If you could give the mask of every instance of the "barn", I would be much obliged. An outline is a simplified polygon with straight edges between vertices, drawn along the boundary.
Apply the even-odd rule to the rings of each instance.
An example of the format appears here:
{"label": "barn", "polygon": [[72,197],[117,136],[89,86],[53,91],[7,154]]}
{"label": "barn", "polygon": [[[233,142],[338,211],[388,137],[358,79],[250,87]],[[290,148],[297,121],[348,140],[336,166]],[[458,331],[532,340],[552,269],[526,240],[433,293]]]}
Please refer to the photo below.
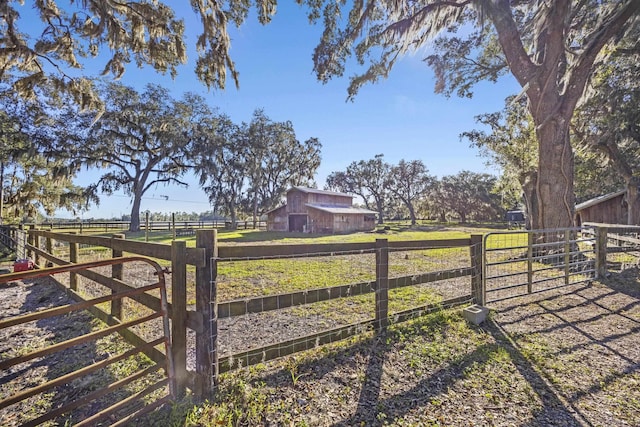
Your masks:
{"label": "barn", "polygon": [[620,191],[600,196],[578,204],[575,208],[575,225],[579,226],[587,222],[615,224],[627,224],[627,211],[626,190]]}
{"label": "barn", "polygon": [[286,204],[267,212],[267,230],[272,231],[281,231],[319,233],[344,233],[356,231],[368,231],[375,228],[376,220],[376,212],[364,208],[353,207],[353,196],[348,194],[302,187],[293,187],[286,192]]}

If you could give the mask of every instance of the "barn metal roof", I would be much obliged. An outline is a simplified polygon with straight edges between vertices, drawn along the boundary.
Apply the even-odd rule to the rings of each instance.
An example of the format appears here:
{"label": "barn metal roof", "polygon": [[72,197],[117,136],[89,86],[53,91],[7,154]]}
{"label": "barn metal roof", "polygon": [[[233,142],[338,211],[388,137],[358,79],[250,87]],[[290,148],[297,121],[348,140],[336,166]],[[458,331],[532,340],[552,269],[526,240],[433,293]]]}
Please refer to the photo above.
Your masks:
{"label": "barn metal roof", "polygon": [[625,194],[627,190],[622,190],[620,191],[599,196],[581,203],[575,206],[575,210],[578,211],[590,207],[619,196]]}
{"label": "barn metal roof", "polygon": [[307,203],[306,206],[312,208],[322,211],[334,214],[377,214],[377,212],[370,210],[362,208],[341,206],[331,205],[315,204]]}
{"label": "barn metal roof", "polygon": [[352,198],[355,196],[348,194],[344,193],[325,190],[321,190],[312,188],[297,186],[293,186],[289,191],[296,189],[305,193],[311,193],[327,195],[332,195],[343,196]]}

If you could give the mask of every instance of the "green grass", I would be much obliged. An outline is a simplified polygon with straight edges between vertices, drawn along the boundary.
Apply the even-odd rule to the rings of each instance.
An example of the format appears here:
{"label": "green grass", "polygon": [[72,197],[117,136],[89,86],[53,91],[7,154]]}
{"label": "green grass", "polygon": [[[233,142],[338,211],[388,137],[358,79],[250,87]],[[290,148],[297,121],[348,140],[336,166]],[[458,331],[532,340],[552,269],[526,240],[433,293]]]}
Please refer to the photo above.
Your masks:
{"label": "green grass", "polygon": [[[386,410],[397,410],[384,404],[385,399],[394,401],[392,393],[397,392],[401,395],[404,389],[394,390],[394,376],[401,375],[403,384],[418,387],[429,382],[430,377],[441,377],[443,381],[451,381],[451,388],[483,393],[488,405],[501,405],[511,401],[513,387],[520,388],[529,399],[518,404],[531,405],[536,396],[527,382],[512,380],[518,373],[510,354],[484,331],[468,324],[455,310],[444,310],[390,328],[384,335],[378,336],[366,333],[345,341],[326,346],[274,362],[267,367],[263,365],[222,375],[215,395],[211,400],[199,405],[184,404],[176,406],[172,416],[172,424],[185,426],[208,425],[234,426],[283,425],[299,426],[314,425],[314,417],[322,416],[314,406],[314,399],[331,400],[331,412],[351,414],[355,411],[362,388],[371,381],[370,375],[376,375],[366,369],[366,361],[375,357],[394,361],[394,365],[385,366],[377,386],[387,390],[376,407],[371,408],[370,417],[375,412],[380,425],[405,425],[399,417],[387,424],[384,420]],[[435,394],[426,406],[419,425],[442,425],[438,423],[431,424],[432,413],[429,409],[447,406],[448,394]],[[332,378],[341,378],[338,383],[333,383]]]}
{"label": "green grass", "polygon": [[[234,230],[218,229],[218,241],[222,244],[251,244],[268,242],[274,244],[349,243],[372,242],[378,239],[387,239],[391,241],[412,240],[446,239],[467,238],[471,234],[464,230],[426,230],[419,227],[411,228],[405,225],[391,225],[389,230],[383,230],[379,232],[363,232],[344,234],[321,235],[304,233],[278,232],[255,230]],[[127,240],[145,241],[147,238],[144,231],[137,232],[121,231],[111,231],[107,233],[103,231],[83,231],[84,235],[111,237],[114,234],[125,234]],[[173,234],[169,229],[160,231],[150,231],[148,238],[149,242],[168,244],[173,240]],[[185,240],[188,246],[195,246],[195,236],[178,236],[176,240]],[[472,234],[482,234],[493,230],[486,228],[479,228]]]}

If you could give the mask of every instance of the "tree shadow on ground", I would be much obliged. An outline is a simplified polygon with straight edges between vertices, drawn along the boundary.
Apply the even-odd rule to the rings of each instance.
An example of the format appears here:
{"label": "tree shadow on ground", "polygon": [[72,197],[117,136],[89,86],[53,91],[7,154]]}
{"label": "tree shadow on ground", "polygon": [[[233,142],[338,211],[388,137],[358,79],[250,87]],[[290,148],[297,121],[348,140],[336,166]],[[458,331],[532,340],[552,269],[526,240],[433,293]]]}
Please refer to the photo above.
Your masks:
{"label": "tree shadow on ground", "polygon": [[[577,418],[574,410],[563,403],[544,380],[536,372],[533,368],[508,342],[498,328],[489,323],[485,328],[495,337],[497,342],[479,346],[472,352],[460,357],[427,376],[412,388],[402,393],[383,399],[379,399],[384,351],[378,352],[374,357],[370,357],[367,365],[365,378],[356,412],[352,417],[336,422],[333,427],[344,427],[356,425],[381,426],[402,418],[406,412],[428,405],[435,398],[444,393],[457,382],[464,379],[466,370],[476,364],[485,364],[500,347],[505,346],[517,368],[541,400],[543,409],[533,414],[533,418],[522,425],[531,427],[545,425],[579,426],[583,425]],[[381,419],[376,416],[381,413],[385,414]]]}
{"label": "tree shadow on ground", "polygon": [[[338,389],[335,393],[344,395],[351,403],[346,417],[332,420],[332,427],[363,426],[379,426],[392,424],[396,421],[406,421],[405,416],[410,413],[423,412],[433,408],[433,402],[444,399],[449,391],[468,379],[469,372],[480,366],[490,365],[506,349],[509,356],[508,363],[514,365],[539,399],[538,409],[527,413],[528,420],[518,425],[525,426],[557,425],[570,426],[584,425],[575,410],[560,399],[550,385],[521,354],[495,324],[489,323],[477,329],[478,335],[488,333],[494,338],[458,354],[438,365],[415,382],[405,384],[401,391],[390,394],[389,384],[390,378],[385,365],[391,358],[398,364],[398,348],[406,338],[407,331],[396,330],[376,335],[323,357],[298,365],[297,372],[305,376],[300,379],[310,386],[328,378]],[[261,379],[267,386],[279,389],[290,387],[295,390],[295,384],[291,385],[286,371],[279,371]],[[435,319],[428,317],[418,320],[418,326],[413,327],[415,331],[421,331],[424,327],[437,329],[440,325],[435,315]],[[459,407],[450,407],[445,410],[453,413],[464,411]],[[341,377],[346,371],[359,378]],[[355,395],[346,396],[350,390],[355,390]],[[466,421],[470,422],[474,419],[469,416]]]}
{"label": "tree shadow on ground", "polygon": [[[604,414],[617,411],[624,418],[624,425],[635,425],[640,419],[640,415],[633,416],[633,401],[637,397],[623,392],[616,404],[596,410],[590,409],[601,405],[600,399],[592,396],[603,394],[614,403],[618,397],[614,397],[621,387],[640,371],[640,352],[637,343],[640,336],[640,321],[637,316],[640,306],[640,286],[636,270],[609,275],[607,279],[593,285],[577,286],[566,291],[518,298],[498,308],[493,321],[497,330],[505,339],[514,352],[527,353],[536,360],[536,369],[541,372],[545,381],[556,384],[553,389],[559,399],[574,411],[586,425],[600,425],[612,422]],[[624,405],[630,405],[626,416]],[[558,370],[557,364],[564,369]],[[527,358],[521,357],[528,364]]]}

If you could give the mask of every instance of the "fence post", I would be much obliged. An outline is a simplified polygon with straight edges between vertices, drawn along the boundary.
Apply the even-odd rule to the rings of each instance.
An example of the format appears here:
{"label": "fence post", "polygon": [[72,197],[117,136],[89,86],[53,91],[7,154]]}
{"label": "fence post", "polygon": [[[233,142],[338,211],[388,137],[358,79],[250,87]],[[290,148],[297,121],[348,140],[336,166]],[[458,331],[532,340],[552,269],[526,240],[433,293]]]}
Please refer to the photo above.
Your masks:
{"label": "fence post", "polygon": [[186,283],[186,241],[172,241],[172,296],[171,319],[172,352],[173,356],[177,391],[178,396],[184,396],[188,379],[186,367],[186,314],[187,306]]}
{"label": "fence post", "polygon": [[376,279],[375,302],[375,327],[376,331],[382,331],[386,329],[388,325],[388,313],[389,263],[389,248],[387,239],[376,239]]}
{"label": "fence post", "polygon": [[218,250],[217,245],[217,230],[208,230],[198,229],[196,233],[196,247],[205,249],[205,266],[196,268],[196,310],[202,317],[202,329],[196,332],[196,376],[198,383],[196,387],[196,396],[200,398],[209,396],[217,382],[218,374],[218,363],[217,340],[218,331],[217,324],[217,287],[216,283]]}
{"label": "fence post", "polygon": [[533,249],[534,241],[534,237],[533,232],[527,232],[527,289],[528,293],[532,293],[533,289],[533,257],[534,253]]}
{"label": "fence post", "polygon": [[148,242],[149,240],[149,211],[145,212],[145,242]]}
{"label": "fence post", "polygon": [[[47,236],[45,239],[45,243],[46,251],[48,254],[53,255],[53,246],[51,237]],[[46,267],[51,267],[53,266],[53,262],[49,261],[46,261],[45,264]]]}
{"label": "fence post", "polygon": [[175,217],[175,213],[172,213],[172,219],[171,223],[172,233],[172,239],[175,240],[176,238],[176,232]]}
{"label": "fence post", "polygon": [[485,295],[483,283],[483,271],[482,267],[483,247],[483,235],[471,235],[470,242],[470,253],[472,274],[471,277],[471,291],[473,303],[485,306]]}
{"label": "fence post", "polygon": [[[122,319],[122,299],[118,298],[111,301],[111,315],[119,319]],[[111,277],[121,281],[123,278],[123,264],[113,264],[111,267]],[[120,249],[115,249],[113,244],[113,240],[122,240],[127,237],[123,234],[114,234],[112,237],[112,258],[117,258],[123,256],[123,251]],[[112,293],[116,293],[116,291],[112,289]]]}
{"label": "fence post", "polygon": [[595,249],[596,255],[596,278],[602,278],[606,277],[607,269],[607,244],[608,228],[606,227],[596,226],[596,245]]}
{"label": "fence post", "polygon": [[[35,246],[35,240],[36,242],[35,236],[33,232],[35,228],[35,226],[33,225],[29,225],[27,240],[28,245],[33,246],[31,247]],[[29,248],[26,252],[27,258],[32,258],[33,256],[33,251]]]}
{"label": "fence post", "polygon": [[[72,263],[78,263],[78,259],[79,245],[77,242],[69,242],[69,261]],[[78,275],[74,272],[70,272],[69,280],[70,289],[77,292],[78,288]],[[68,234],[77,234],[73,231]]]}

